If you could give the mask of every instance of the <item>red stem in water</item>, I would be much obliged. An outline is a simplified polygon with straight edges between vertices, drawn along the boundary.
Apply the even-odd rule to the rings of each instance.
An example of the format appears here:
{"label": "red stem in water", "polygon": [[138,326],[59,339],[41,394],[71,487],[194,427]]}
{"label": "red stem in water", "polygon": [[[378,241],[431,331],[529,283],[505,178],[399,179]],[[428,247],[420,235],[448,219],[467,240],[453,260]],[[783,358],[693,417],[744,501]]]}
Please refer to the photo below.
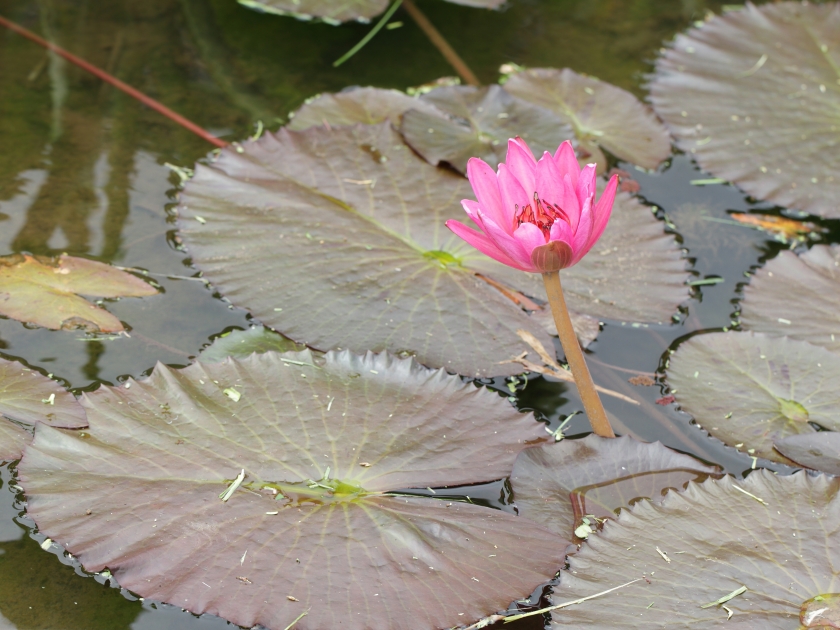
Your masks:
{"label": "red stem in water", "polygon": [[204,139],[218,147],[222,148],[227,147],[228,143],[216,137],[207,131],[153,99],[102,70],[56,45],[42,38],[21,26],[0,16],[0,24],[66,59],[70,62],[98,77],[136,99]]}

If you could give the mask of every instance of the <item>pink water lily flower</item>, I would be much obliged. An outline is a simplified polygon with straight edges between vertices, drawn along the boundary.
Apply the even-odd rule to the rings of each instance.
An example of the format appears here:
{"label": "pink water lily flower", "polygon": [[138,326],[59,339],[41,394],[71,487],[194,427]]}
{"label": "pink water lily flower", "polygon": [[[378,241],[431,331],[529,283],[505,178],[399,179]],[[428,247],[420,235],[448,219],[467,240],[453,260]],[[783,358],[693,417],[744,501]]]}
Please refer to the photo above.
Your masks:
{"label": "pink water lily flower", "polygon": [[499,164],[498,173],[479,158],[470,158],[467,167],[467,175],[478,201],[463,200],[462,204],[467,214],[482,231],[477,231],[456,220],[447,221],[446,226],[470,245],[503,264],[528,272],[553,272],[574,265],[587,253],[602,234],[610,217],[618,182],[616,175],[611,178],[600,200],[596,203],[596,168],[594,164],[580,168],[570,141],[563,142],[553,156],[546,151],[538,162],[525,142],[519,137],[509,140],[506,162]]}

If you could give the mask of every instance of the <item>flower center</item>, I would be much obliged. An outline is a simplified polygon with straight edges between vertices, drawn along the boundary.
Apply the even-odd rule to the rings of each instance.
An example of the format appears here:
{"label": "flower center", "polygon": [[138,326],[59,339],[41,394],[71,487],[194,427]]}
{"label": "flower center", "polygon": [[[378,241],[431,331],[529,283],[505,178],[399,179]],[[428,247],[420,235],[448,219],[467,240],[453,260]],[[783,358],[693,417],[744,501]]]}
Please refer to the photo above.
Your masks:
{"label": "flower center", "polygon": [[553,205],[540,199],[535,191],[534,196],[534,203],[523,207],[515,206],[514,221],[514,230],[524,223],[530,223],[536,225],[543,233],[547,241],[549,240],[551,227],[558,218],[568,222],[568,217],[564,211],[557,205]]}

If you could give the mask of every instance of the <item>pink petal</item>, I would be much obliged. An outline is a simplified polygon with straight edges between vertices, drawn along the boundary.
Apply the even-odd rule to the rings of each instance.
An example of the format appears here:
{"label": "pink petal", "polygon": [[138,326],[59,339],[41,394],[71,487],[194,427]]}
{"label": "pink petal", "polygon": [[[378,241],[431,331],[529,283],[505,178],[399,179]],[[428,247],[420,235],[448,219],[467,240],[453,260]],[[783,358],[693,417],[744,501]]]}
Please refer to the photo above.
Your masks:
{"label": "pink petal", "polygon": [[542,231],[535,225],[531,223],[524,223],[514,231],[513,236],[527,254],[530,260],[531,251],[536,248],[546,244],[546,238]]}
{"label": "pink petal", "polygon": [[504,211],[496,171],[480,158],[471,158],[467,165],[467,175],[477,199],[485,213],[495,218],[501,225]]}
{"label": "pink petal", "polygon": [[472,229],[454,219],[449,219],[445,224],[450,230],[469,244],[486,255],[503,264],[525,271],[533,271],[530,264],[526,266],[513,260],[495,244],[492,240],[482,233]]}
{"label": "pink petal", "polygon": [[488,238],[494,242],[499,249],[518,264],[526,267],[530,266],[530,249],[526,249],[518,239],[501,227],[496,225],[489,217],[483,216],[485,230]]}
{"label": "pink petal", "polygon": [[483,219],[481,215],[481,206],[477,201],[465,199],[461,201],[462,206],[469,217],[480,228],[485,231],[484,228]]}
{"label": "pink petal", "polygon": [[550,155],[548,153],[537,163],[536,184],[537,193],[542,201],[558,206],[563,212],[573,228],[577,226],[580,209],[574,189],[571,185],[569,176],[563,176]]}
{"label": "pink petal", "polygon": [[536,161],[530,149],[524,141],[519,138],[509,139],[507,155],[505,163],[510,172],[520,183],[530,198],[536,190],[535,181]]}
{"label": "pink petal", "polygon": [[574,239],[574,231],[570,225],[564,221],[558,220],[551,226],[549,241],[562,241],[572,246]]}
{"label": "pink petal", "polygon": [[557,164],[559,170],[563,175],[567,174],[570,176],[572,187],[576,189],[580,171],[580,167],[575,155],[571,142],[567,140],[560,145],[554,156],[555,163]]}
{"label": "pink petal", "polygon": [[593,213],[590,199],[584,206],[581,212],[580,222],[575,233],[572,245],[574,252],[574,258],[571,264],[576,264],[585,254],[591,246],[590,242],[593,228]]}
{"label": "pink petal", "polygon": [[582,169],[576,188],[576,194],[581,207],[583,206],[586,201],[596,193],[596,164],[589,164]]}
{"label": "pink petal", "polygon": [[587,250],[600,238],[604,231],[610,218],[618,184],[618,176],[613,174],[605,190],[594,209],[593,214],[593,227],[592,232]]}
{"label": "pink petal", "polygon": [[502,200],[505,207],[510,209],[509,214],[510,218],[507,223],[500,223],[508,233],[512,234],[515,228],[514,221],[517,210],[533,204],[533,196],[528,194],[521,184],[511,172],[505,163],[499,164],[499,172],[498,179]]}

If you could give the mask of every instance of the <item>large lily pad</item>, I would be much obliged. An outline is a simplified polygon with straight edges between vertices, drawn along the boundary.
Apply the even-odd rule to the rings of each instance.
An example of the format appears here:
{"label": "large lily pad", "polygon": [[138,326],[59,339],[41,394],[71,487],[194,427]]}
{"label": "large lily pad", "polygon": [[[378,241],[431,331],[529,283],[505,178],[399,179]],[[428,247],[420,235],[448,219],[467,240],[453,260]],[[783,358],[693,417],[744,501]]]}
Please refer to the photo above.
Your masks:
{"label": "large lily pad", "polygon": [[840,245],[827,246],[817,245],[799,257],[789,251],[783,251],[754,274],[744,292],[744,299],[741,304],[740,320],[743,327],[751,330],[792,337],[840,353]]}
{"label": "large lily pad", "polygon": [[[433,167],[415,155],[386,122],[378,125],[335,128],[314,127],[301,132],[280,131],[243,144],[243,153],[225,149],[210,166],[199,165],[182,193],[179,227],[194,262],[227,299],[250,310],[259,320],[296,341],[318,349],[384,350],[413,355],[422,363],[473,376],[508,375],[519,369],[506,361],[527,349],[515,331],[524,329],[550,345],[540,323],[532,320],[517,304],[476,274],[529,296],[545,300],[541,277],[502,266],[468,246],[444,227],[446,218],[464,218],[459,201],[472,196],[468,181],[446,170]],[[664,321],[687,296],[685,264],[674,241],[646,207],[622,194],[604,236],[582,263],[563,273],[570,308],[587,315],[645,321]]]}
{"label": "large lily pad", "polygon": [[840,564],[840,479],[802,473],[781,477],[766,471],[757,471],[741,482],[730,477],[690,485],[684,493],[670,493],[659,506],[643,500],[620,515],[617,522],[608,522],[601,534],[590,537],[579,553],[571,557],[569,570],[563,572],[553,597],[557,603],[582,597],[643,578],[600,599],[553,613],[553,628],[633,629],[670,628],[757,630],[789,630],[800,626],[800,608],[816,596],[823,596],[825,610],[837,605],[829,595],[838,591],[837,568]]}
{"label": "large lily pad", "polygon": [[54,381],[17,362],[0,359],[0,414],[24,423],[42,423],[59,428],[79,428],[87,426],[86,414],[73,395]]}
{"label": "large lily pad", "polygon": [[840,476],[840,433],[823,431],[815,433],[800,434],[787,437],[774,443],[775,448],[786,457],[798,464],[805,467]]}
{"label": "large lily pad", "polygon": [[829,217],[840,217],[837,199],[840,194],[840,152],[840,90],[837,70],[840,59],[836,43],[840,37],[840,7],[835,3],[780,2],[757,7],[748,3],[743,10],[725,13],[676,38],[657,63],[656,74],[651,87],[651,99],[658,114],[665,120],[683,150],[691,152],[704,170],[736,183],[754,197]]}
{"label": "large lily pad", "polygon": [[31,440],[31,435],[18,426],[4,418],[0,417],[0,461],[6,461],[18,459],[27,443]]}
{"label": "large lily pad", "polygon": [[592,434],[583,439],[567,440],[522,451],[517,458],[511,477],[515,502],[521,514],[562,536],[571,536],[583,516],[592,515],[599,519],[614,517],[620,508],[625,508],[644,498],[660,501],[669,488],[683,489],[689,481],[697,481],[720,472],[717,467],[705,465],[692,457],[678,453],[657,442],[651,444],[639,442],[627,436],[608,440]]}
{"label": "large lily pad", "polygon": [[546,150],[554,153],[563,141],[575,137],[571,127],[562,119],[552,112],[512,96],[497,84],[489,87],[455,86],[437,88],[422,96],[423,101],[433,104],[439,111],[408,110],[402,117],[401,132],[410,146],[432,164],[446,162],[465,174],[467,161],[472,157],[478,157],[494,167],[505,159],[508,138],[519,136],[528,142],[535,156],[541,156]]}
{"label": "large lily pad", "polygon": [[[551,576],[563,560],[564,540],[523,518],[470,504],[384,493],[401,489],[470,484],[506,477],[519,450],[543,440],[544,428],[529,414],[519,414],[494,393],[390,355],[330,353],[321,358],[308,352],[279,354],[272,352],[220,363],[197,363],[179,372],[158,365],[148,380],[120,388],[104,387],[83,398],[91,426],[84,434],[40,427],[19,468],[31,515],[43,532],[59,542],[93,572],[108,567],[122,586],[141,595],[178,605],[196,613],[211,612],[247,628],[258,624],[282,630],[307,611],[294,628],[304,630],[327,628],[369,629],[449,628],[502,608]],[[224,502],[219,496],[243,470],[245,482]]]}
{"label": "large lily pad", "polygon": [[377,124],[387,120],[397,126],[403,113],[411,109],[415,109],[433,115],[441,115],[434,106],[416,97],[410,96],[397,90],[365,87],[351,89],[336,93],[325,93],[309,100],[295,112],[290,115],[291,119],[287,126],[289,129],[299,131],[315,126],[334,126],[358,124]]}
{"label": "large lily pad", "polygon": [[120,332],[125,329],[118,319],[103,309],[81,298],[79,294],[105,298],[150,296],[158,292],[155,288],[133,275],[99,262],[64,255],[54,258],[35,257],[27,255],[12,255],[0,259],[0,314],[21,321],[52,329],[83,328],[95,332]]}
{"label": "large lily pad", "polygon": [[[288,15],[306,20],[314,18],[320,18],[326,22],[337,23],[353,20],[367,22],[373,17],[383,12],[390,4],[389,0],[238,0],[241,5],[264,12],[279,15]],[[503,4],[506,0],[446,0],[458,4],[482,8],[495,8]]]}
{"label": "large lily pad", "polygon": [[802,341],[749,332],[729,332],[698,335],[681,344],[670,360],[667,378],[682,409],[693,416],[702,427],[726,443],[756,456],[785,463],[791,462],[773,449],[773,443],[790,435],[814,433],[813,423],[830,430],[840,430],[840,388],[837,384],[840,371],[840,355]]}
{"label": "large lily pad", "polygon": [[599,163],[599,173],[607,166],[601,147],[621,159],[652,170],[671,154],[670,138],[666,130],[651,112],[629,92],[594,78],[578,74],[569,69],[533,68],[513,74],[505,83],[505,89],[513,95],[552,111],[572,127],[578,140],[578,148],[592,155],[587,161]]}

